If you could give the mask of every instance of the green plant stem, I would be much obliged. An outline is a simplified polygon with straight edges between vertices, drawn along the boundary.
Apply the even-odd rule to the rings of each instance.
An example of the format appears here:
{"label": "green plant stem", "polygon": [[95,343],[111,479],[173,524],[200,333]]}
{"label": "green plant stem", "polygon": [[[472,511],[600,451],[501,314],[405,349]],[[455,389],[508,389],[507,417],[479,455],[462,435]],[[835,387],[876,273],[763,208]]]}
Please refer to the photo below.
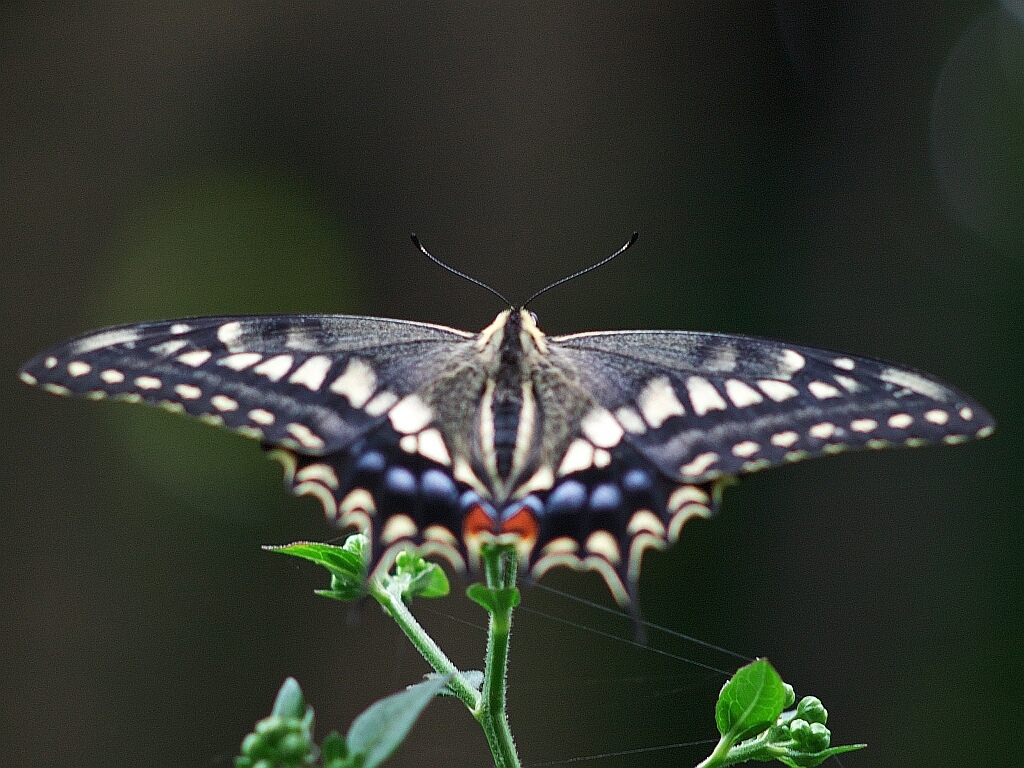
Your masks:
{"label": "green plant stem", "polygon": [[725,762],[725,758],[732,746],[732,742],[722,737],[711,754],[697,765],[696,768],[717,768],[717,766],[722,766],[730,764]]}
{"label": "green plant stem", "polygon": [[[481,724],[495,760],[496,768],[519,768],[520,764],[506,714],[506,693],[507,667],[513,606],[509,604],[507,608],[500,608],[490,613],[488,639],[480,704],[474,715]],[[494,590],[510,590],[515,588],[517,564],[516,553],[509,548],[484,548],[483,556],[487,587]]]}
{"label": "green plant stem", "polygon": [[[722,768],[756,759],[763,760],[766,741],[765,733],[759,737],[737,744],[724,737],[719,742],[713,752],[704,760],[695,767],[697,768]],[[784,754],[785,750],[778,750],[778,754]]]}
{"label": "green plant stem", "polygon": [[437,673],[452,676],[448,686],[452,693],[464,703],[470,711],[475,713],[481,708],[481,695],[465,679],[455,665],[416,620],[401,597],[384,588],[379,579],[373,578],[368,581],[368,591],[376,600],[382,604],[424,658]]}

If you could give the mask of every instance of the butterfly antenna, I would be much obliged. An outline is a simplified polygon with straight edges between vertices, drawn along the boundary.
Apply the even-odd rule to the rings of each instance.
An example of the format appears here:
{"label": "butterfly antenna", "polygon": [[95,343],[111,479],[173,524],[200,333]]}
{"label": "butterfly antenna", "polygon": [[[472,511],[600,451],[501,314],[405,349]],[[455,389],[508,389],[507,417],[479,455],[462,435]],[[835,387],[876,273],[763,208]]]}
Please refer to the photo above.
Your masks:
{"label": "butterfly antenna", "polygon": [[624,245],[611,255],[592,265],[566,277],[560,279],[533,294],[523,305],[523,309],[534,300],[551,289],[594,270],[602,266],[623,253],[635,243],[639,235],[635,230],[631,237]]}
{"label": "butterfly antenna", "polygon": [[416,233],[411,233],[411,239],[414,245],[429,259],[436,264],[448,271],[470,282],[487,290],[502,300],[507,306],[512,307],[512,303],[498,291],[483,282],[468,275],[458,270],[443,262],[431,254],[420,242]]}

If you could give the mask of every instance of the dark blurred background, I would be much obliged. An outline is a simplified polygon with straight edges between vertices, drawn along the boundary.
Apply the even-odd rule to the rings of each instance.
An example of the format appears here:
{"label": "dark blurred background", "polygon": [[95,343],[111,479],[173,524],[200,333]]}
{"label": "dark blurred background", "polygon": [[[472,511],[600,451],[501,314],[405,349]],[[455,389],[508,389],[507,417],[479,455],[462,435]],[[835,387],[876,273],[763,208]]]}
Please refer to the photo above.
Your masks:
{"label": "dark blurred background", "polygon": [[[81,331],[117,322],[209,313],[360,312],[480,329],[502,307],[488,294],[430,265],[407,241],[411,229],[438,255],[516,299],[611,252],[638,228],[638,246],[608,267],[546,295],[533,306],[548,333],[649,326],[751,333],[891,359],[932,372],[978,397],[1000,420],[995,438],[964,447],[845,456],[756,475],[728,492],[718,520],[692,524],[674,549],[647,557],[641,590],[647,618],[746,654],[768,655],[790,683],[825,700],[837,743],[868,742],[845,766],[1019,765],[1014,727],[1022,711],[1020,404],[1024,227],[1024,18],[1021,2],[818,4],[779,2],[495,3],[178,2],[86,3],[5,2],[0,10],[0,273],[4,432],[0,708],[6,766],[225,766],[286,675],[297,676],[317,710],[319,729],[343,728],[370,702],[415,680],[427,667],[372,604],[347,608],[311,594],[326,582],[310,565],[260,552],[260,544],[333,537],[314,501],[284,494],[278,469],[248,440],[140,408],[62,400],[19,385],[15,369],[38,350]],[[522,612],[513,639],[510,716],[526,764],[714,737],[712,708],[722,676]],[[483,766],[489,759],[477,725],[450,699],[433,705],[393,765]],[[465,668],[481,663],[483,618],[456,585],[454,596],[423,607],[423,619]],[[530,589],[524,606],[631,638],[630,624]],[[691,766],[709,751],[707,745],[593,761],[594,766]],[[595,576],[553,572],[544,583],[610,605]],[[650,645],[732,670],[736,660],[654,634]]]}

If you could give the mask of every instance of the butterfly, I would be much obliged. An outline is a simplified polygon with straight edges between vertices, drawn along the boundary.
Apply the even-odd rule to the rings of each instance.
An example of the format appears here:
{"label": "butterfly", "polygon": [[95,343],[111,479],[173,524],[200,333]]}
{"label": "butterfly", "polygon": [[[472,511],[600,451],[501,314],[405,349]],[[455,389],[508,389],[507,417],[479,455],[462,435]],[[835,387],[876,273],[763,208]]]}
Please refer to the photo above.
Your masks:
{"label": "butterfly", "polygon": [[633,605],[643,553],[676,542],[685,521],[714,513],[723,485],[737,475],[852,449],[962,442],[991,435],[995,421],[980,404],[927,374],[865,357],[740,335],[664,330],[588,332],[549,338],[541,331],[531,310],[509,306],[478,334],[438,325],[385,318],[312,314],[189,318],[116,326],[79,336],[38,355],[23,367],[21,379],[54,394],[155,404],[258,439],[285,468],[285,483],[292,492],[318,498],[333,524],[359,528],[371,538],[376,567],[387,567],[400,548],[415,544],[424,554],[444,557],[457,571],[475,570],[485,543],[513,544],[525,572],[536,579],[555,566],[599,572],[620,605]]}

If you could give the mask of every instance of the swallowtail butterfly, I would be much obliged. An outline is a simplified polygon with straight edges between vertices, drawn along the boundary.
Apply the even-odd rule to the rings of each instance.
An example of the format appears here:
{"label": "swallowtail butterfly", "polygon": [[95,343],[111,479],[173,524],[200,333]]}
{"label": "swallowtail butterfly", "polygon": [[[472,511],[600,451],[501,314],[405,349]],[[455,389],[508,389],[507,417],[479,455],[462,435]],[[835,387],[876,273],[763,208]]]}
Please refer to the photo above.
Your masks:
{"label": "swallowtail butterfly", "polygon": [[425,554],[441,555],[461,572],[478,566],[481,544],[497,541],[514,544],[528,573],[536,578],[555,566],[598,571],[622,605],[633,600],[643,552],[675,541],[687,519],[712,515],[723,480],[810,457],[856,449],[960,442],[988,436],[995,426],[989,412],[965,395],[925,374],[868,358],[746,336],[678,331],[589,332],[548,338],[529,310],[508,308],[477,335],[438,325],[372,317],[309,315],[190,318],[119,326],[89,333],[45,351],[23,367],[21,379],[52,393],[156,404],[259,439],[285,466],[285,481],[292,493],[316,496],[333,523],[363,528],[374,543],[374,562],[386,566],[400,547],[416,543]]}

